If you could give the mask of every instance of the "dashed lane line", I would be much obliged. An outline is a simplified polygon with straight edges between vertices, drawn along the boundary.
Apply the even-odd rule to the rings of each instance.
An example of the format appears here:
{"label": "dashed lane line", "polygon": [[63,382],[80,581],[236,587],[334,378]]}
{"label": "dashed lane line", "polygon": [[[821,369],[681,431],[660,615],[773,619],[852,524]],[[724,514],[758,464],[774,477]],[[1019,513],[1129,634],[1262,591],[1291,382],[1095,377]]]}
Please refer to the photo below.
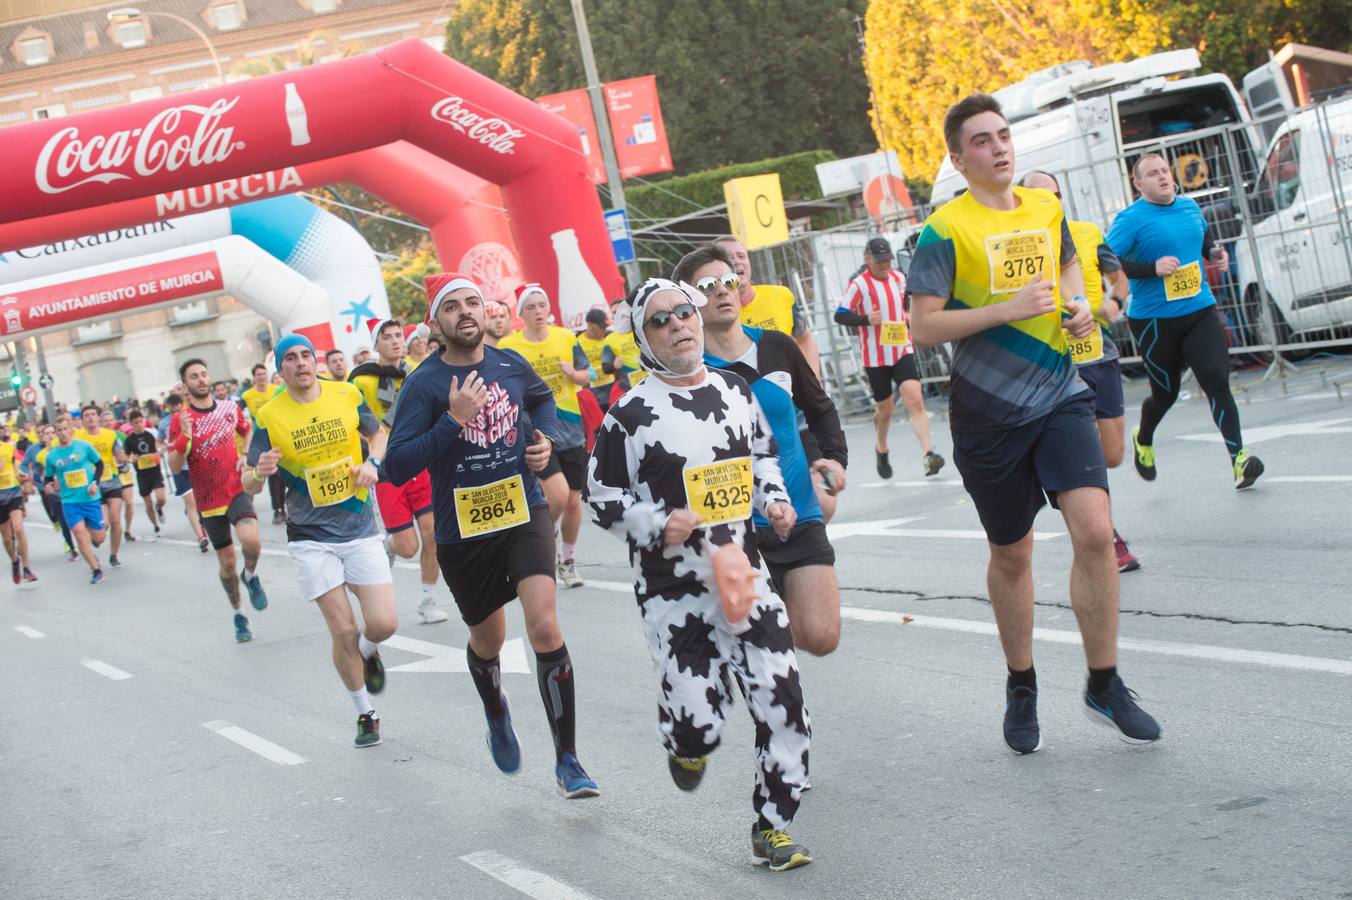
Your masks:
{"label": "dashed lane line", "polygon": [[81,660],[81,664],[92,671],[109,679],[117,681],[129,679],[133,677],[130,673],[126,672],[100,660],[90,659],[86,658]]}
{"label": "dashed lane line", "polygon": [[595,900],[591,895],[563,883],[543,873],[527,868],[515,860],[491,850],[484,850],[461,856],[460,860],[483,872],[498,881],[535,900]]}
{"label": "dashed lane line", "polygon": [[305,758],[264,738],[228,722],[220,720],[214,720],[201,724],[208,729],[252,752],[279,765],[298,765],[306,762]]}
{"label": "dashed lane line", "polygon": [[14,625],[14,630],[32,639],[40,639],[45,638],[46,634],[36,629],[26,625]]}

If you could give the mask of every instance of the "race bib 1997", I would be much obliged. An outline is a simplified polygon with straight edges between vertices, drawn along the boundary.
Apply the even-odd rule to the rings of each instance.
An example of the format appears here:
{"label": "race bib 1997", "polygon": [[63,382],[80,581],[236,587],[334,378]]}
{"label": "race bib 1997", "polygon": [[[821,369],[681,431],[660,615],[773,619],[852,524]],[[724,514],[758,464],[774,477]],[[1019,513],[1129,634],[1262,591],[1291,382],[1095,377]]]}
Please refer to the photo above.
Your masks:
{"label": "race bib 1997", "polygon": [[315,508],[336,505],[354,496],[354,485],[352,473],[353,466],[351,457],[345,457],[325,466],[305,469],[304,473],[311,502]]}

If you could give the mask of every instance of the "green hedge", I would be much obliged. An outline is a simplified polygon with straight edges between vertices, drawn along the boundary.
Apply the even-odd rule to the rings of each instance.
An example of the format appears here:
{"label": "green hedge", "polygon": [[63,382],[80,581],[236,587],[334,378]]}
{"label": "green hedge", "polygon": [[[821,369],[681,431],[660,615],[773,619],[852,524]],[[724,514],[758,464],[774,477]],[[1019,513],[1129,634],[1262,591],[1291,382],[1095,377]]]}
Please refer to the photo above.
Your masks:
{"label": "green hedge", "polygon": [[697,209],[717,206],[724,203],[723,183],[730,179],[774,172],[779,172],[783,194],[786,200],[809,200],[822,198],[815,170],[816,164],[837,159],[836,155],[828,150],[815,150],[747,163],[737,164],[675,177],[653,184],[634,184],[625,188],[626,201],[632,207],[630,216],[648,220],[665,220],[689,214]]}

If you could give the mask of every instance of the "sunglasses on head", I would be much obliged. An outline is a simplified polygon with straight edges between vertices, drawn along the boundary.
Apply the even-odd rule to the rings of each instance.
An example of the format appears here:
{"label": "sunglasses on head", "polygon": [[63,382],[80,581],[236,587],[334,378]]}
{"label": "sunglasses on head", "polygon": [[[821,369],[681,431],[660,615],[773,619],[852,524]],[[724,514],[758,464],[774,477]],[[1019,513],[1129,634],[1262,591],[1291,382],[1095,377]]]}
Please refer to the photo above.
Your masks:
{"label": "sunglasses on head", "polygon": [[690,320],[696,313],[696,307],[691,303],[683,301],[670,310],[658,311],[647,318],[646,324],[659,328],[666,327],[673,317],[682,321]]}
{"label": "sunglasses on head", "polygon": [[721,276],[705,276],[696,282],[695,287],[703,294],[707,296],[711,295],[720,283],[730,291],[738,290],[740,286],[740,280],[736,274],[731,272]]}

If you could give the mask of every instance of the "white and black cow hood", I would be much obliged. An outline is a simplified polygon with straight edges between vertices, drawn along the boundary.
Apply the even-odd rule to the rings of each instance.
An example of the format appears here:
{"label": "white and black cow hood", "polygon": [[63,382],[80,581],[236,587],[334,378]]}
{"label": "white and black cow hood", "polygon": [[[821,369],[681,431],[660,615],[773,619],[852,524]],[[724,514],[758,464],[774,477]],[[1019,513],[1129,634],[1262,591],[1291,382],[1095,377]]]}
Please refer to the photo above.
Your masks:
{"label": "white and black cow hood", "polygon": [[638,287],[626,302],[630,308],[628,316],[616,316],[613,324],[615,332],[622,333],[632,330],[639,351],[641,363],[648,371],[670,377],[688,377],[703,368],[702,355],[695,368],[688,372],[674,372],[659,362],[648,343],[644,331],[643,324],[646,320],[646,306],[653,296],[662,291],[674,291],[683,295],[699,310],[707,303],[707,298],[694,287],[683,282],[678,283],[665,278],[649,278]]}

